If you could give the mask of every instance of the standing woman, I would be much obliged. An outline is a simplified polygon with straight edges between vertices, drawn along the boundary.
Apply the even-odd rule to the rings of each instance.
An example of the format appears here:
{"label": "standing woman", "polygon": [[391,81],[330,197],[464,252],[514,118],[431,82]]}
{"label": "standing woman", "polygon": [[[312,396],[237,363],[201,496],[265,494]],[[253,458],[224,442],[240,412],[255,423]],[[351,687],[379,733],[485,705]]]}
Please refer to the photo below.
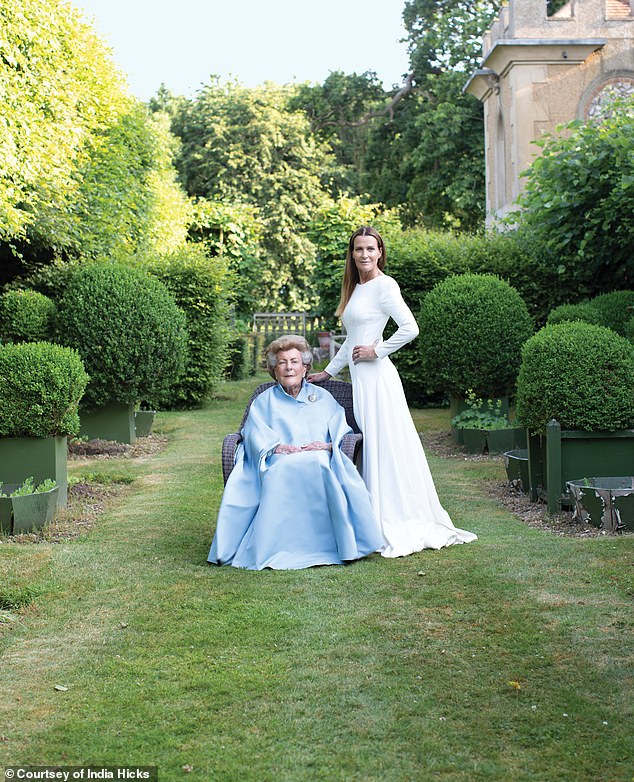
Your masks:
{"label": "standing woman", "polygon": [[[410,414],[400,378],[388,355],[418,337],[419,330],[413,315],[403,299],[396,281],[383,273],[386,257],[383,239],[375,229],[365,226],[354,231],[349,241],[340,302],[336,312],[341,318],[347,333],[346,341],[324,371],[309,376],[311,382],[323,381],[337,374],[348,364],[353,386],[355,417],[364,437],[362,475],[370,494],[374,512],[380,524],[385,542],[383,557],[399,557],[427,548],[437,549],[478,539],[475,534],[455,528],[440,502],[421,442]],[[383,330],[391,316],[399,328],[389,339],[383,341]]]}

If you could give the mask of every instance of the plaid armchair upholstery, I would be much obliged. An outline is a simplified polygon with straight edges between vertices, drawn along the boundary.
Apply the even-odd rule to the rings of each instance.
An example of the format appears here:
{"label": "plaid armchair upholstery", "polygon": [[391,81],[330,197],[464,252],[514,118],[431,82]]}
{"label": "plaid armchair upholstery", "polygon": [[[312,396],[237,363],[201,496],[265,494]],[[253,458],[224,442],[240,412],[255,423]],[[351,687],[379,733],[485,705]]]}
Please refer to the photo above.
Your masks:
{"label": "plaid armchair upholstery", "polygon": [[[321,387],[330,392],[333,396],[345,410],[346,419],[353,432],[345,435],[342,441],[342,450],[354,463],[359,455],[362,444],[362,435],[354,418],[352,388],[350,383],[331,379],[318,384]],[[229,434],[224,437],[222,449],[222,463],[223,477],[225,485],[234,465],[235,451],[242,438],[241,432],[246,420],[252,402],[258,395],[275,384],[274,380],[262,384],[257,387],[247,405],[238,432]]]}

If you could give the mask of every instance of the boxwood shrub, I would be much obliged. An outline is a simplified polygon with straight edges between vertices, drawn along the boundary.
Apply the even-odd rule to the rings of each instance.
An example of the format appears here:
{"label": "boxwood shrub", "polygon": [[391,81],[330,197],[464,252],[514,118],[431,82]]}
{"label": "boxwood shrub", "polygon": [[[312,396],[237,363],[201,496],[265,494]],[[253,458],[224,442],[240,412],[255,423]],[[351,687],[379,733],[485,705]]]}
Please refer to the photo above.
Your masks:
{"label": "boxwood shrub", "polygon": [[554,324],[564,322],[577,321],[581,321],[597,325],[601,325],[601,316],[589,301],[575,304],[563,304],[556,307],[548,314],[547,320],[547,324]]}
{"label": "boxwood shrub", "polygon": [[185,317],[162,282],[143,271],[120,264],[95,263],[77,268],[58,303],[57,340],[63,344],[76,348],[83,360],[91,379],[81,406],[100,407],[112,402],[133,404],[144,399],[160,400],[169,394],[184,368],[187,344]]}
{"label": "boxwood shrub", "polygon": [[604,327],[581,322],[566,322],[546,326],[527,341],[522,351],[522,360],[517,383],[516,416],[519,422],[534,432],[544,433],[547,422],[554,418],[566,429],[591,431],[598,430],[612,431],[634,427],[634,351],[629,341]]}
{"label": "boxwood shrub", "polygon": [[618,290],[602,294],[593,298],[590,303],[592,307],[598,314],[600,325],[606,326],[622,336],[625,335],[626,326],[634,313],[634,291],[628,290]]}
{"label": "boxwood shrub", "polygon": [[79,428],[78,405],[88,382],[88,376],[78,352],[70,348],[45,342],[0,345],[0,437],[47,437],[59,435],[77,435]]}
{"label": "boxwood shrub", "polygon": [[438,389],[455,396],[463,396],[469,388],[478,396],[487,398],[502,396],[513,392],[520,361],[522,344],[533,334],[533,323],[525,304],[517,291],[504,281],[492,275],[465,274],[448,278],[434,287],[424,299],[420,317],[422,364],[423,374],[431,388]]}
{"label": "boxwood shrub", "polygon": [[228,315],[231,292],[237,284],[223,259],[219,257],[209,258],[202,245],[190,244],[171,255],[160,259],[146,259],[142,262],[145,268],[162,281],[187,318],[188,344],[187,358],[184,371],[178,381],[173,384],[168,395],[160,405],[165,408],[197,408],[210,396],[223,378],[225,368],[229,359],[229,343],[231,332],[228,322]]}
{"label": "boxwood shrub", "polygon": [[56,307],[52,299],[41,293],[33,290],[11,289],[0,295],[0,336],[4,341],[17,342],[32,342],[49,340],[52,335],[53,323]]}

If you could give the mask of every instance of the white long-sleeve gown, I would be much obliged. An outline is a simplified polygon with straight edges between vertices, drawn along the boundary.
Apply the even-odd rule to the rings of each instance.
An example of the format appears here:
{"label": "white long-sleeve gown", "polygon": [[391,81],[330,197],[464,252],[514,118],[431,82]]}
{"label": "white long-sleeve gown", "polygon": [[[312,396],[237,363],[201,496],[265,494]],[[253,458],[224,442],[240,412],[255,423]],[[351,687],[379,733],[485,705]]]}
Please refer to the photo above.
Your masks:
{"label": "white long-sleeve gown", "polygon": [[[437,549],[478,539],[475,534],[456,528],[440,502],[420,439],[410,414],[400,378],[388,355],[418,336],[419,329],[412,313],[402,298],[398,284],[393,278],[382,274],[363,284],[357,284],[341,318],[348,334],[340,350],[325,369],[331,376],[338,374],[347,363],[350,369],[354,398],[354,414],[364,437],[362,467],[362,476],[371,496],[372,507],[381,527],[385,543],[383,557],[403,556],[427,548]],[[352,351],[355,345],[374,345],[378,359],[353,364]],[[388,340],[383,341],[383,331],[390,317],[396,322],[398,329]]]}

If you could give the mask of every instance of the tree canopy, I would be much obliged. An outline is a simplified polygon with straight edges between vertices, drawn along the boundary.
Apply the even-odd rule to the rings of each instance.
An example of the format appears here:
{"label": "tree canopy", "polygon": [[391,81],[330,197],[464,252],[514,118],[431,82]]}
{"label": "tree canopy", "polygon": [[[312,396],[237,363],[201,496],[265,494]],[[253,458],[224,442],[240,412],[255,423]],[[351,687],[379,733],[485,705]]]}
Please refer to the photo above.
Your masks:
{"label": "tree canopy", "polygon": [[304,234],[313,210],[323,201],[325,194],[321,184],[321,173],[328,165],[329,154],[312,133],[305,113],[288,107],[293,88],[269,84],[251,89],[236,83],[222,84],[216,79],[204,87],[195,98],[182,104],[174,116],[172,127],[182,142],[178,163],[181,179],[190,196],[256,206],[262,227],[263,252],[260,258],[259,289],[265,291],[270,303],[278,307],[309,308],[316,302],[309,285],[314,258],[314,248]]}
{"label": "tree canopy", "polygon": [[0,9],[0,95],[3,99],[0,126],[0,281],[9,279],[35,263],[45,263],[57,256],[66,257],[120,252],[166,245],[170,249],[185,239],[187,215],[185,196],[176,181],[173,165],[174,141],[165,122],[150,117],[146,109],[130,96],[123,76],[114,64],[109,50],[76,10],[62,0],[4,0]]}

